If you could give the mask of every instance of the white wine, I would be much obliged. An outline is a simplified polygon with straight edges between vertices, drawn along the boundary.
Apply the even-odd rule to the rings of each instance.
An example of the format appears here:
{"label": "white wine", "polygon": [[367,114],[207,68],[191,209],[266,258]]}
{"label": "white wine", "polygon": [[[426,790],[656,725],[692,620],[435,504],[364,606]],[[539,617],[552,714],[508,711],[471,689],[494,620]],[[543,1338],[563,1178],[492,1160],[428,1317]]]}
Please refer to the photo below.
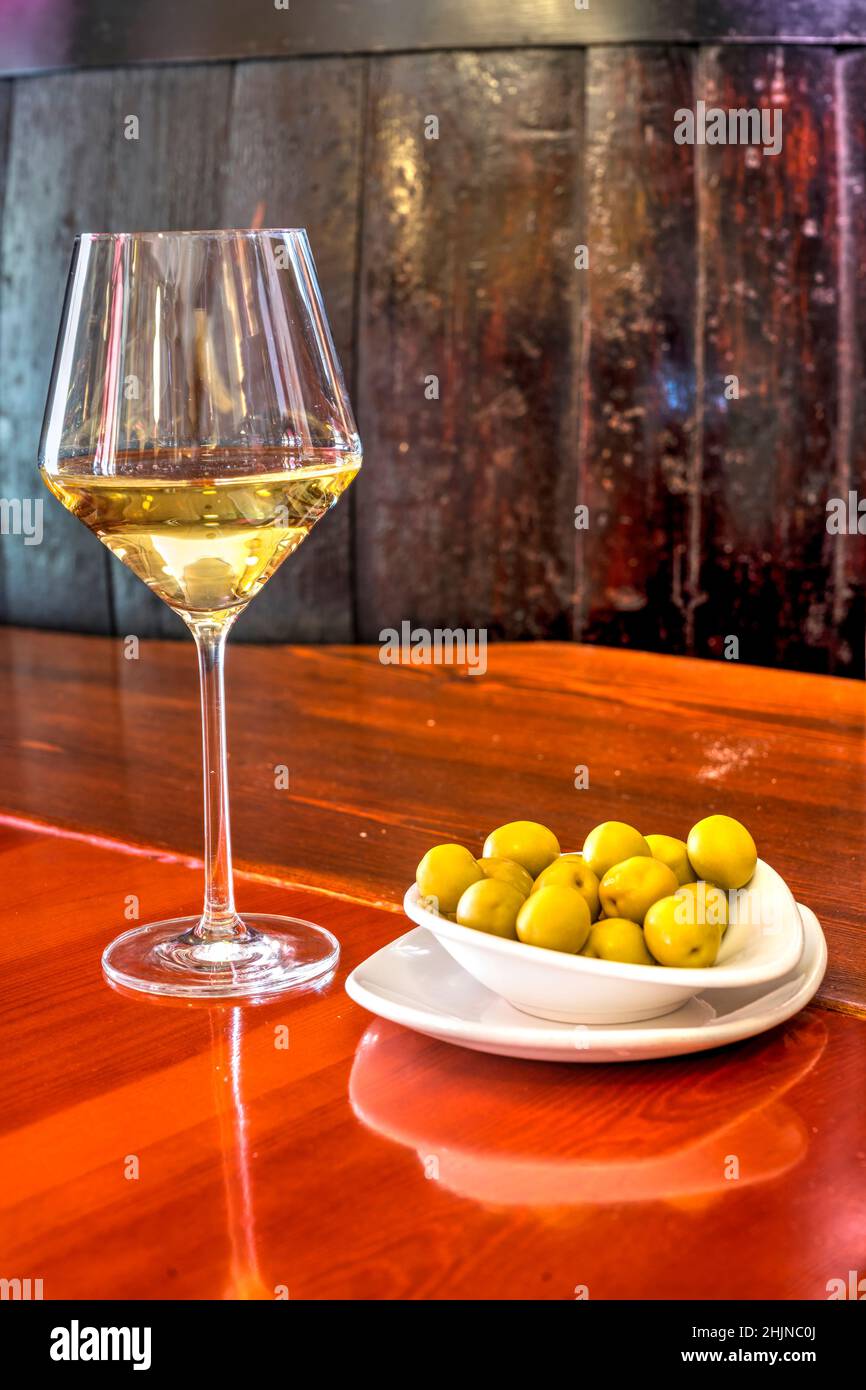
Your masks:
{"label": "white wine", "polygon": [[184,615],[218,621],[241,608],[255,596],[286,557],[296,549],[351,482],[360,467],[360,455],[321,448],[292,459],[293,466],[274,471],[266,453],[257,457],[265,472],[234,472],[223,456],[218,476],[138,476],[133,473],[109,476],[75,471],[74,463],[64,463],[59,473],[44,476],[51,490],[68,509],[97,534],[107,547],[173,609]]}

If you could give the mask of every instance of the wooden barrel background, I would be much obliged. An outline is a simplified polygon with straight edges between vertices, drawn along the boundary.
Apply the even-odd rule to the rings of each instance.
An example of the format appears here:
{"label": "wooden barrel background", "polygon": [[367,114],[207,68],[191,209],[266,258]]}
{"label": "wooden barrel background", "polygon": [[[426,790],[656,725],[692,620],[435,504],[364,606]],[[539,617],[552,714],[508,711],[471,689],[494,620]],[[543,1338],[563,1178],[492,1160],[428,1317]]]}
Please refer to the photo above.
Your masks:
{"label": "wooden barrel background", "polygon": [[[435,28],[394,52],[347,30],[346,51],[250,57],[240,42],[202,62],[115,62],[97,46],[95,67],[69,61],[77,70],[11,73],[0,82],[0,497],[43,497],[34,462],[72,238],[77,231],[264,225],[307,226],[365,445],[365,467],[351,492],[241,618],[238,639],[305,642],[376,641],[384,627],[486,627],[490,638],[576,640],[722,659],[733,635],[742,661],[863,676],[866,537],[827,531],[827,501],[866,493],[864,358],[866,351],[866,47],[863,6],[796,6],[789,33],[776,36],[763,5],[752,5],[748,43],[719,12],[746,14],[746,6],[716,6],[701,25],[659,4],[657,31],[630,6],[633,24],[606,35],[565,5],[557,31],[511,28],[439,41]],[[0,536],[0,619],[9,623],[113,634],[184,635],[180,622],[46,494],[43,544]],[[781,108],[784,144],[776,157],[751,147],[675,144],[674,113],[702,101],[724,108]],[[128,115],[138,117],[139,139],[126,139]]]}

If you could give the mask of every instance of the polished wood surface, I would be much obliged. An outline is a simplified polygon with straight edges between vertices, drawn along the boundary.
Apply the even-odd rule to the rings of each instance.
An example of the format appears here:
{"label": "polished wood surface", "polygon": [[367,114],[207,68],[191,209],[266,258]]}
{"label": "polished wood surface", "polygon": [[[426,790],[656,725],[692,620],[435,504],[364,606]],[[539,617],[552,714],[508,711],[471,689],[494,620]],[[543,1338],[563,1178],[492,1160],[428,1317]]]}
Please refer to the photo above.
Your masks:
{"label": "polished wood surface", "polygon": [[[492,646],[486,675],[382,667],[375,651],[238,648],[230,661],[232,776],[241,908],[303,915],[334,930],[344,947],[338,976],[324,988],[252,1008],[178,1007],[119,994],[101,979],[98,957],[112,935],[138,921],[195,911],[200,896],[198,755],[192,650],[173,644],[143,644],[137,661],[125,661],[118,642],[8,631],[0,633],[0,1046],[5,1060],[0,1155],[0,1277],[43,1278],[47,1297],[573,1298],[580,1285],[593,1297],[827,1297],[827,1282],[860,1268],[866,1208],[866,926],[861,858],[864,806],[862,692],[851,682],[567,646]],[[707,1055],[631,1066],[560,1066],[488,1057],[424,1039],[363,1013],[342,990],[344,973],[407,926],[396,905],[423,847],[453,835],[473,845],[495,822],[523,813],[548,819],[565,843],[578,844],[589,823],[618,813],[648,829],[681,831],[704,810],[728,809],[751,824],[763,853],[818,912],[828,938],[831,966],[817,1004],[772,1034]],[[273,767],[290,766],[289,793],[274,790]],[[576,763],[590,766],[590,789],[573,789]]]}
{"label": "polished wood surface", "polygon": [[[842,1005],[866,1006],[863,828],[866,815],[866,715],[861,684],[838,679],[565,644],[491,644],[485,675],[440,668],[384,667],[373,648],[250,648],[230,642],[227,669],[230,764],[235,852],[240,863],[253,872],[378,903],[397,911],[418,860],[430,844],[450,837],[478,847],[494,825],[523,816],[549,823],[565,847],[578,849],[591,825],[608,818],[635,820],[644,831],[683,835],[704,814],[725,810],[752,826],[761,854],[819,914],[832,946],[824,995]],[[201,838],[198,678],[192,643],[142,642],[133,660],[118,641],[0,629],[0,811],[198,856]],[[575,789],[575,767],[588,767],[589,788]],[[289,790],[275,788],[275,768],[289,769]]]}

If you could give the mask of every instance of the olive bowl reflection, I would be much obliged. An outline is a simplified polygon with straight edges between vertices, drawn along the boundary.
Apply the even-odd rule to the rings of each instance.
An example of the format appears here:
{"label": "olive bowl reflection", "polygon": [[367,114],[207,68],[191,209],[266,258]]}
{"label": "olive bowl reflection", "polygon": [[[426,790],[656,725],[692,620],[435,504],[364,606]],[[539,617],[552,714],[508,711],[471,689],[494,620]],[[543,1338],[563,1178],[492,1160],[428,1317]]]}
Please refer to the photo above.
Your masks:
{"label": "olive bowl reflection", "polygon": [[772,1180],[796,1166],[806,1154],[810,1135],[798,1113],[781,1098],[813,1068],[826,1046],[826,1029],[820,1017],[807,1013],[762,1037],[698,1056],[624,1065],[604,1064],[588,1068],[496,1057],[464,1050],[377,1019],[366,1029],[356,1050],[350,1081],[350,1100],[357,1119],[377,1134],[416,1152],[424,1171],[456,1195],[493,1205],[572,1206],[666,1201],[677,1204],[715,1200],[731,1186],[730,1158],[736,1155],[738,1187]]}

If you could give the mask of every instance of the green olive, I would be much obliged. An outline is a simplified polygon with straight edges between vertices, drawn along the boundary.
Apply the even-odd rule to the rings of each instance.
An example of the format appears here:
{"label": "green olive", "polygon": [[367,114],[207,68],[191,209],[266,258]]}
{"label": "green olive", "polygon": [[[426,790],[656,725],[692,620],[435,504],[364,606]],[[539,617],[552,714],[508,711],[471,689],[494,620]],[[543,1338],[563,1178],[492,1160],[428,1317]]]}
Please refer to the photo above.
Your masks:
{"label": "green olive", "polygon": [[523,902],[517,920],[517,936],[523,943],[574,954],[578,953],[586,943],[591,926],[589,908],[583,895],[570,886],[554,885],[541,888]]}
{"label": "green olive", "polygon": [[674,893],[679,885],[672,869],[652,857],[634,856],[612,867],[605,875],[600,884],[600,900],[607,918],[625,918],[641,924],[649,908],[656,900]]}
{"label": "green olive", "polygon": [[724,815],[712,815],[698,822],[689,833],[687,845],[689,858],[698,878],[705,879],[727,890],[740,889],[751,879],[757,865],[757,849],[750,832],[739,821]]}
{"label": "green olive", "polygon": [[599,882],[597,877],[578,854],[567,854],[561,856],[542,871],[535,881],[532,892],[536,892],[543,887],[557,884],[570,885],[583,895],[587,902],[592,920],[597,917],[599,909]]}
{"label": "green olive", "polygon": [[680,885],[696,881],[696,876],[689,861],[686,843],[678,838],[662,834],[650,834],[645,837],[654,858],[667,865],[675,874]]}
{"label": "green olive", "polygon": [[457,906],[457,921],[460,925],[501,937],[517,940],[516,923],[518,914],[525,900],[522,894],[510,884],[496,879],[485,877],[469,886],[462,895]]}
{"label": "green olive", "polygon": [[652,857],[650,848],[645,839],[633,826],[617,821],[609,821],[597,825],[587,836],[583,846],[582,858],[600,880],[615,865],[636,856]]}
{"label": "green olive", "polygon": [[445,915],[455,911],[460,898],[466,888],[483,877],[474,857],[465,847],[457,844],[441,844],[430,849],[421,860],[416,871],[416,881],[420,895],[431,909]]}
{"label": "green olive", "polygon": [[714,964],[718,953],[721,937],[720,925],[688,919],[690,914],[683,912],[684,901],[682,888],[679,893],[660,899],[651,906],[646,916],[644,928],[645,942],[653,957],[662,965],[671,967],[706,968]]}
{"label": "green olive", "polygon": [[560,846],[554,834],[543,825],[530,821],[516,821],[500,826],[489,834],[483,848],[483,856],[508,859],[516,862],[526,869],[534,880],[560,853]]}
{"label": "green olive", "polygon": [[532,880],[528,872],[519,864],[511,860],[500,858],[481,858],[476,861],[479,868],[485,876],[505,882],[516,888],[523,898],[527,897],[532,890]]}
{"label": "green olive", "polygon": [[643,931],[637,923],[625,918],[609,918],[594,925],[582,954],[594,958],[617,962],[644,965],[655,965],[654,960],[647,949]]}

